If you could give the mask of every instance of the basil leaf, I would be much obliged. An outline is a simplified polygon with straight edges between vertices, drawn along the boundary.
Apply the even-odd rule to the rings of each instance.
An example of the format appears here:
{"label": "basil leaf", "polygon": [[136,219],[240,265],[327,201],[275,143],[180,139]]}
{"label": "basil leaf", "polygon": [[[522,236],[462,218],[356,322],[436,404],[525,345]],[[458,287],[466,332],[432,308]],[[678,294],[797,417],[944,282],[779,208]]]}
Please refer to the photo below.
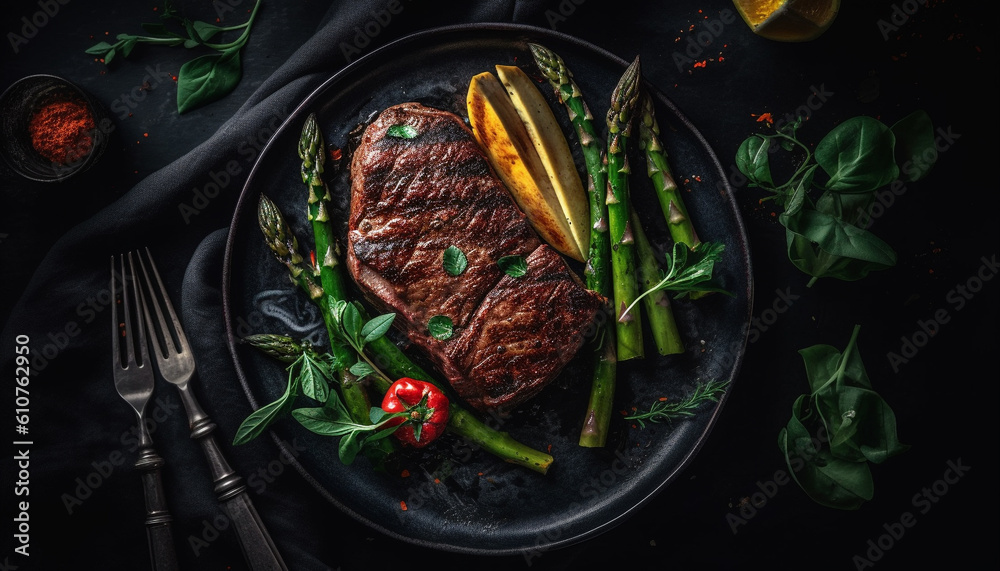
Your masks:
{"label": "basil leaf", "polygon": [[375,372],[373,368],[367,362],[363,361],[358,361],[350,367],[349,370],[350,373],[355,376],[359,379],[361,379]]}
{"label": "basil leaf", "polygon": [[376,340],[385,335],[391,326],[395,317],[395,313],[390,313],[377,316],[368,321],[360,330],[360,335],[362,342],[362,346]]}
{"label": "basil leaf", "polygon": [[459,276],[464,272],[468,264],[468,260],[464,253],[456,246],[452,245],[445,249],[443,256],[443,267],[446,272],[453,276]]}
{"label": "basil leaf", "polygon": [[289,369],[288,381],[284,393],[275,401],[259,408],[248,416],[241,424],[234,437],[233,444],[238,445],[244,444],[259,436],[271,424],[277,419],[285,415],[291,407],[297,392],[295,386],[295,378],[291,372],[293,365]]}
{"label": "basil leaf", "polygon": [[331,376],[331,372],[326,368],[324,363],[304,353],[301,362],[298,378],[303,394],[320,402],[326,402],[330,390],[329,383]]}
{"label": "basil leaf", "polygon": [[406,139],[412,139],[418,136],[417,130],[412,126],[405,124],[397,124],[389,127],[386,132],[386,135],[392,137]]}
{"label": "basil leaf", "polygon": [[317,434],[327,436],[342,436],[354,431],[358,428],[355,423],[345,420],[336,414],[328,407],[299,408],[292,411],[292,416],[307,429]]}
{"label": "basil leaf", "polygon": [[357,306],[352,303],[346,303],[340,306],[339,319],[340,327],[345,336],[356,346],[361,346],[361,338],[360,336],[363,326],[361,314]]}
{"label": "basil leaf", "polygon": [[912,113],[894,124],[891,129],[895,137],[894,157],[900,168],[901,179],[910,182],[916,181],[925,177],[937,160],[938,151],[935,145],[934,128],[929,116],[925,111],[920,110]]}
{"label": "basil leaf", "polygon": [[840,192],[868,192],[890,183],[898,177],[899,172],[893,153],[895,137],[890,129],[876,119],[864,116],[858,116],[845,121],[833,129],[817,144],[814,155],[816,161],[830,177],[826,185],[826,189]]}
{"label": "basil leaf", "polygon": [[769,151],[771,142],[770,138],[755,135],[744,140],[737,151],[736,160],[737,168],[755,185],[760,186],[773,187],[773,181],[769,164]]}
{"label": "basil leaf", "polygon": [[452,320],[448,316],[442,315],[437,315],[430,318],[428,322],[428,329],[432,337],[439,340],[446,340],[452,337],[453,333],[454,333]]}
{"label": "basil leaf", "polygon": [[500,257],[497,261],[498,266],[509,276],[516,278],[523,277],[527,272],[527,263],[524,257],[519,255],[517,255]]}
{"label": "basil leaf", "polygon": [[239,82],[242,74],[240,54],[240,45],[218,54],[205,55],[192,59],[181,66],[177,76],[177,98],[178,112],[182,114],[188,111],[219,99],[233,90]]}

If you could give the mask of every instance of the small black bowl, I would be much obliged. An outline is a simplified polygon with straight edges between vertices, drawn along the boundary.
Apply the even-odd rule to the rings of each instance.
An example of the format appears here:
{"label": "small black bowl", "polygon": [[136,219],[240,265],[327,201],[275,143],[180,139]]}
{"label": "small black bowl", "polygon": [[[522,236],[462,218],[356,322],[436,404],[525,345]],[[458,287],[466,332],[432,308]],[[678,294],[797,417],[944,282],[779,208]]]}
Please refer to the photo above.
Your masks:
{"label": "small black bowl", "polygon": [[[104,107],[88,93],[65,79],[50,75],[34,75],[21,78],[0,95],[0,133],[3,158],[11,169],[29,180],[45,182],[63,181],[92,167],[102,155],[107,146],[110,134],[114,129],[114,125]],[[91,141],[89,148],[85,147],[80,155],[64,163],[56,162],[44,156],[34,148],[29,130],[31,119],[37,112],[50,103],[67,100],[83,103],[88,109],[94,120],[94,127],[89,133]]]}

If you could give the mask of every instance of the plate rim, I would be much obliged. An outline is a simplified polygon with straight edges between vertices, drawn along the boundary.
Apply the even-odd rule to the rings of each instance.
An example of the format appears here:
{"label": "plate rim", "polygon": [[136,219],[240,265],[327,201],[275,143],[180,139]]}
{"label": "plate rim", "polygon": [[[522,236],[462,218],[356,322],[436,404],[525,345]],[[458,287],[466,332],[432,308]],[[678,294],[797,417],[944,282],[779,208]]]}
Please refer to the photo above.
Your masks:
{"label": "plate rim", "polygon": [[[314,105],[318,98],[345,76],[385,52],[406,44],[437,36],[485,30],[552,38],[598,54],[626,68],[629,62],[609,50],[569,34],[532,25],[512,23],[482,22],[435,27],[407,34],[373,50],[346,65],[321,82],[299,101],[261,149],[240,191],[227,232],[222,269],[222,299],[228,351],[244,395],[255,412],[259,407],[237,353],[238,339],[233,321],[231,291],[232,254],[236,247],[235,240],[236,230],[262,163],[282,133],[301,122],[301,114]],[[702,449],[714,429],[739,377],[748,344],[750,320],[753,314],[754,284],[748,233],[731,185],[716,153],[702,133],[660,89],[643,77],[643,83],[658,102],[668,108],[708,154],[709,162],[716,170],[724,190],[725,201],[733,212],[745,283],[747,304],[744,329],[733,359],[728,386],[706,420],[704,428],[673,470],[647,493],[617,515],[586,531],[547,543],[540,548],[544,550],[561,549],[599,535],[617,526],[643,508],[681,474]],[[438,543],[397,532],[347,506],[303,466],[284,440],[272,429],[267,429],[271,439],[300,475],[310,484],[312,488],[344,514],[389,537],[400,541],[446,552],[493,556],[518,555],[538,551],[538,547],[518,547],[495,548]]]}

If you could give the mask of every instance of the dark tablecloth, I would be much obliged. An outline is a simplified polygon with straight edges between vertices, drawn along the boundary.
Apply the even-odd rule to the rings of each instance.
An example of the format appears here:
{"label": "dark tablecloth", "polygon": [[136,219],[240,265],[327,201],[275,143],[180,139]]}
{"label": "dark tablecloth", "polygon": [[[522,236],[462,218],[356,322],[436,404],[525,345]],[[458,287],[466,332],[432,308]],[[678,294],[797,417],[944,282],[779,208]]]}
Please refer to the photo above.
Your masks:
{"label": "dark tablecloth", "polygon": [[[96,168],[70,183],[47,185],[26,182],[5,171],[0,206],[2,404],[3,428],[1,566],[6,569],[142,569],[148,565],[132,433],[134,418],[114,389],[108,364],[108,256],[145,245],[153,249],[194,343],[200,370],[197,392],[218,424],[224,450],[239,473],[265,479],[253,499],[292,569],[360,569],[372,566],[585,569],[613,566],[699,568],[997,568],[997,457],[997,183],[991,166],[997,155],[995,12],[969,3],[900,1],[846,2],[833,27],[818,40],[801,44],[778,43],[754,36],[727,1],[623,2],[580,0],[465,2],[265,2],[244,52],[243,79],[233,93],[207,106],[178,116],[174,77],[189,53],[143,46],[110,68],[83,52],[93,43],[157,18],[158,3],[30,1],[7,3],[1,88],[33,72],[60,74],[93,94],[111,110],[116,127],[111,146]],[[928,178],[882,195],[875,229],[900,254],[897,266],[854,283],[823,279],[811,287],[785,256],[784,232],[760,191],[731,178],[749,233],[755,272],[755,316],[741,373],[717,427],[682,477],[615,528],[580,544],[530,557],[481,558],[420,548],[378,534],[329,506],[294,469],[268,469],[279,452],[268,438],[237,448],[227,443],[251,408],[237,381],[226,346],[220,287],[224,244],[236,199],[276,113],[293,106],[351,60],[408,33],[448,24],[509,21],[569,33],[629,60],[641,54],[645,78],[665,92],[704,134],[728,170],[741,140],[762,128],[761,116],[809,115],[802,135],[816,137],[852,115],[867,114],[891,123],[919,108],[928,111],[938,135],[938,163]],[[798,350],[820,342],[843,348],[855,323],[863,324],[859,345],[875,387],[896,411],[900,438],[913,448],[874,469],[876,497],[856,512],[821,507],[777,474],[786,467],[775,442],[793,401],[807,387]],[[186,569],[242,569],[246,567],[231,528],[224,528],[201,453],[190,441],[176,393],[158,385],[153,436],[169,468],[164,475],[181,561]],[[18,336],[30,337],[30,434],[16,435],[15,350]],[[192,17],[242,22],[250,1],[177,2]],[[233,160],[238,167],[216,197],[189,217],[178,211],[209,178]],[[30,556],[15,552],[20,501],[30,501]]]}

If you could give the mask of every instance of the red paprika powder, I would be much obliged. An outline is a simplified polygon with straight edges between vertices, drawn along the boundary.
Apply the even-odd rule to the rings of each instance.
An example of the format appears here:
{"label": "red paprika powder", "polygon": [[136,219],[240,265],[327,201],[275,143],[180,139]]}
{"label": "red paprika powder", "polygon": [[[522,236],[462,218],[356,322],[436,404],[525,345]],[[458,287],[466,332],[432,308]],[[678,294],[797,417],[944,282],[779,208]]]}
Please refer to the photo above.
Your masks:
{"label": "red paprika powder", "polygon": [[88,155],[94,143],[92,134],[95,128],[95,121],[88,107],[82,102],[75,100],[63,100],[49,103],[41,107],[32,117],[29,123],[29,131],[33,148],[40,154],[54,163],[63,165],[77,161]]}

